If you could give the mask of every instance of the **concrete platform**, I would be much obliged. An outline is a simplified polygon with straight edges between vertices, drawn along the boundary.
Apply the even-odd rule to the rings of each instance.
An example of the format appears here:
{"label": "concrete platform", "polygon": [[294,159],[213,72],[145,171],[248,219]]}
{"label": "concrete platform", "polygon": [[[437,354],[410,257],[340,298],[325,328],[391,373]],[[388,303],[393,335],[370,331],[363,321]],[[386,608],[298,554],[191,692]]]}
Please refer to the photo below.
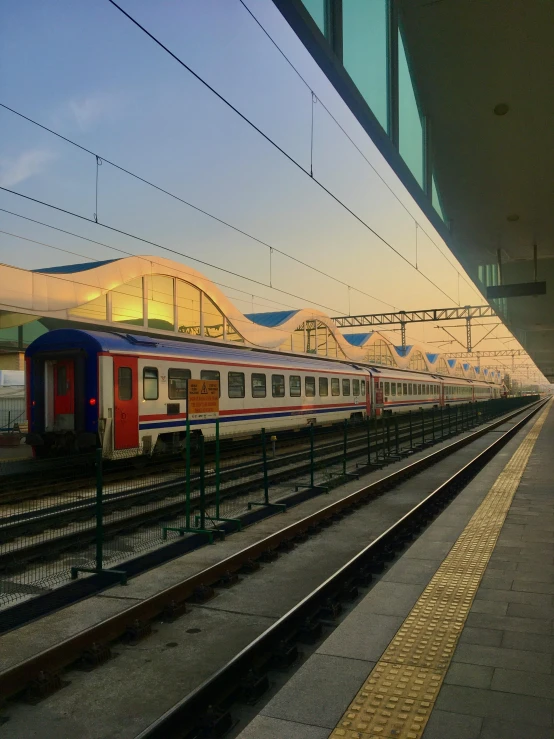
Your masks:
{"label": "concrete platform", "polygon": [[[44,739],[70,737],[132,737],[232,657],[239,650],[424,497],[475,454],[490,444],[493,434],[487,434],[464,449],[364,507],[243,580],[231,590],[222,590],[212,602],[191,608],[191,612],[174,623],[156,623],[154,635],[135,647],[117,645],[117,658],[92,673],[69,672],[70,685],[33,707],[9,703],[2,714],[10,717],[6,728],[13,739],[36,736]],[[415,456],[358,480],[259,523],[219,544],[202,548],[131,580],[127,588],[117,585],[92,598],[0,637],[0,669],[5,669],[111,615],[119,612],[254,541],[411,462]],[[459,523],[447,520],[442,531],[431,534],[430,546],[438,547],[432,558],[414,545],[397,583],[384,577],[379,586],[395,593],[384,612],[372,617],[372,637],[363,660],[357,657],[353,666],[349,655],[320,652],[321,660],[336,656],[335,669],[345,666],[344,683],[352,693],[402,621],[406,606],[418,597],[427,575],[440,561],[445,544],[443,540]],[[298,736],[319,737],[321,726],[310,729],[304,727]],[[340,712],[347,697],[343,692],[341,700],[328,704]],[[285,717],[288,738],[295,730]],[[417,455],[426,456],[441,445]],[[507,430],[514,421],[502,425]]]}
{"label": "concrete platform", "polygon": [[[525,426],[391,567],[295,674],[276,692],[245,727],[237,729],[233,736],[248,739],[343,736],[347,739],[372,739],[376,736],[423,739],[554,739],[554,488],[552,481],[554,474],[554,411],[549,410],[527,463],[448,666],[441,676],[442,686],[429,706],[430,716],[424,730],[374,733],[370,717],[367,732],[354,730],[363,717],[354,711],[352,728],[334,730],[338,726],[346,726],[344,714],[378,663],[384,665],[383,655],[459,537],[505,467],[529,433],[537,417]],[[393,703],[389,703],[389,714],[396,710]],[[417,658],[404,664],[418,664]]]}

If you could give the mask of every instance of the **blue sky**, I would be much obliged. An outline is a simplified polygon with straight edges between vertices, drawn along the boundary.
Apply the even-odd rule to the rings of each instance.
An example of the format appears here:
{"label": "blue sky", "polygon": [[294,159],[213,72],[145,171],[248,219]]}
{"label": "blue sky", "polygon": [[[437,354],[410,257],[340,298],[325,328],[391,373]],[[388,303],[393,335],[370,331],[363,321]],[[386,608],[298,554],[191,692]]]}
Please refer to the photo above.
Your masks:
{"label": "blue sky", "polygon": [[[361,313],[451,305],[451,301],[378,240],[106,1],[12,0],[3,4],[0,31],[0,101],[270,244],[378,298],[374,300],[275,254],[272,260],[272,284],[302,297],[297,300],[176,256],[219,282],[263,297],[258,299],[224,288],[243,311],[318,303],[342,313]],[[136,0],[121,3],[127,10],[307,169],[310,161],[311,95],[238,0]],[[418,267],[457,302],[478,305],[483,299],[455,273],[461,269],[271,2],[267,0],[247,0],[250,8],[360,147],[377,172],[368,165],[317,103],[314,112],[314,174],[408,259],[415,261],[415,218],[434,240],[436,246],[419,230]],[[99,221],[265,283],[269,281],[269,250],[104,164],[99,170]],[[92,218],[95,211],[95,158],[0,109],[0,185]],[[0,206],[137,254],[171,254],[0,191]],[[114,258],[118,253],[0,213],[0,229],[99,259]],[[82,259],[0,234],[0,261],[27,268],[64,264]],[[429,325],[411,330],[414,337],[435,341],[439,332]],[[384,186],[378,175],[385,179],[394,193]],[[497,341],[488,348],[504,348]],[[476,328],[476,339],[486,332]]]}

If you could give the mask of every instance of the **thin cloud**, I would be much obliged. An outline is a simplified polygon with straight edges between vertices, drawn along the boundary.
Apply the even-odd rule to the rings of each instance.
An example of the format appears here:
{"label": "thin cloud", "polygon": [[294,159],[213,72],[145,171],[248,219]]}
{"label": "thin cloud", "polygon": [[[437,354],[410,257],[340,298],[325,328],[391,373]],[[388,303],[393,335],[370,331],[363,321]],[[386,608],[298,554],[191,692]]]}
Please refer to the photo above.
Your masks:
{"label": "thin cloud", "polygon": [[122,107],[122,101],[120,97],[110,93],[93,93],[88,95],[72,99],[68,102],[67,107],[69,115],[77,124],[80,129],[84,131],[89,130],[99,123],[105,120],[114,120],[119,114]]}
{"label": "thin cloud", "polygon": [[0,185],[4,187],[12,187],[26,180],[43,172],[47,165],[56,158],[54,154],[48,150],[38,149],[33,149],[24,152],[14,159],[8,159],[0,160]]}

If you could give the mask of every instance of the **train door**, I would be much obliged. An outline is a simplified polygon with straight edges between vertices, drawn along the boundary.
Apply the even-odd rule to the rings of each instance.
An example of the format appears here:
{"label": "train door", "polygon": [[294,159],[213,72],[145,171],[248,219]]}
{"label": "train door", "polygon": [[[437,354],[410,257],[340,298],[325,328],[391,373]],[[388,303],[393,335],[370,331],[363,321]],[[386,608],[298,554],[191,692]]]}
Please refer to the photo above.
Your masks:
{"label": "train door", "polygon": [[120,356],[115,355],[113,359],[114,369],[114,449],[121,449],[137,448],[139,444],[138,388],[138,359],[134,357]]}
{"label": "train door", "polygon": [[54,401],[53,405],[54,417],[54,428],[61,430],[75,430],[75,369],[73,360],[57,360],[54,365],[54,372],[53,393]]}

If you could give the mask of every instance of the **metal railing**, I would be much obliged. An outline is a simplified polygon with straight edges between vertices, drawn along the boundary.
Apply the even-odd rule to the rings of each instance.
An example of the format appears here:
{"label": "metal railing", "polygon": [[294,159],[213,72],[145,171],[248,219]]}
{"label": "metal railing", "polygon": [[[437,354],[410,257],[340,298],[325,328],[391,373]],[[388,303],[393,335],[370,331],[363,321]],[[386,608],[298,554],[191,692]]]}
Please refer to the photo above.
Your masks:
{"label": "metal railing", "polygon": [[374,468],[378,468],[538,400],[538,396],[501,399],[374,418],[350,420],[334,425],[309,425],[295,430],[274,432],[262,428],[259,433],[247,439],[220,439],[219,428],[214,439],[206,440],[200,433],[188,434],[185,453],[162,458],[138,456],[104,460],[100,449],[92,454],[45,460],[38,459],[0,463],[0,608],[44,593],[85,573],[110,573],[124,581],[124,562],[194,534],[199,541],[212,542],[230,530],[240,528],[256,510],[267,509],[278,513],[299,496],[323,493]]}

